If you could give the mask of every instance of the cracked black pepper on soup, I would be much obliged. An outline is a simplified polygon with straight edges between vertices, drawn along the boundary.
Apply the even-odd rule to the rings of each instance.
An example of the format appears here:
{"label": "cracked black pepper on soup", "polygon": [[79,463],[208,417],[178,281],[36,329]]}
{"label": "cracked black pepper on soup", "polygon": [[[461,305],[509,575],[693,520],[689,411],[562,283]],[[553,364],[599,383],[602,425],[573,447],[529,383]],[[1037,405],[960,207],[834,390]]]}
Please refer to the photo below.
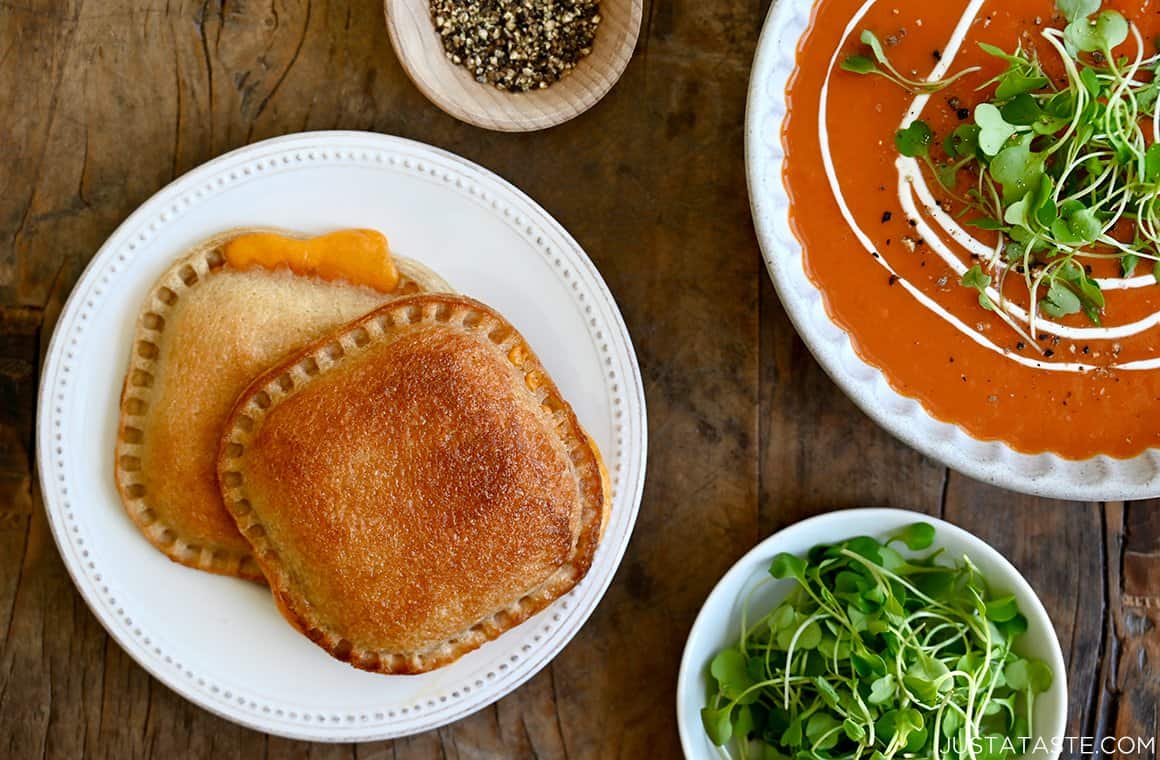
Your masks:
{"label": "cracked black pepper on soup", "polygon": [[599,0],[431,0],[429,9],[449,60],[469,70],[477,81],[494,85],[497,89],[522,92],[545,88],[568,74],[581,59],[590,53],[601,17],[599,13]]}

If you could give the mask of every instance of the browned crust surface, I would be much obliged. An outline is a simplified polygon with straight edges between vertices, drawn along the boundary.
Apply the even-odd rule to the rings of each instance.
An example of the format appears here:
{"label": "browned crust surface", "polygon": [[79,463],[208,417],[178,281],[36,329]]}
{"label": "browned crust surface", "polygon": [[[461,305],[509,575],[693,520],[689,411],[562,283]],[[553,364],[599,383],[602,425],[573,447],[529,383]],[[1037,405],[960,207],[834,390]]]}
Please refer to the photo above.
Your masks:
{"label": "browned crust surface", "polygon": [[[147,297],[136,322],[128,368],[122,390],[114,462],[115,482],[126,512],[147,539],[173,561],[202,570],[257,581],[265,579],[220,499],[213,465],[214,445],[210,443],[211,457],[207,473],[196,478],[155,465],[157,441],[148,440],[152,414],[172,413],[172,409],[156,410],[167,374],[166,363],[179,358],[180,346],[173,346],[177,310],[184,297],[225,271],[230,271],[220,252],[222,244],[239,235],[258,231],[294,235],[284,230],[247,228],[231,230],[203,241],[177,260],[159,279]],[[400,296],[440,287],[451,290],[437,275],[420,265],[400,259]],[[174,503],[166,503],[166,493],[177,487],[200,495],[195,515],[183,515],[198,525],[197,537],[174,520]],[[248,376],[229,392],[228,402],[243,388]],[[390,296],[366,300],[366,310]],[[183,413],[196,414],[201,410],[192,407]],[[294,277],[284,271],[271,276]]]}
{"label": "browned crust surface", "polygon": [[328,653],[359,668],[384,673],[420,673],[445,665],[515,626],[570,590],[588,571],[609,513],[610,489],[599,452],[522,337],[495,311],[468,298],[423,294],[391,302],[312,345],[255,380],[239,398],[224,431],[218,465],[223,497],[266,576],[284,616]]}

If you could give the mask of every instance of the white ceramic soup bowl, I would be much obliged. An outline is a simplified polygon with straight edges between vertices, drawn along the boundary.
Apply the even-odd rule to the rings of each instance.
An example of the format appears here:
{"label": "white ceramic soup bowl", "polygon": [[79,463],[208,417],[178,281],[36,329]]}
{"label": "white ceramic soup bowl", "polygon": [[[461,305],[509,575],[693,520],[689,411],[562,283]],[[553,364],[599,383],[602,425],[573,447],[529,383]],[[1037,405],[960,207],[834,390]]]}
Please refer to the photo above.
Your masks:
{"label": "white ceramic soup bowl", "polygon": [[797,46],[808,28],[816,0],[778,0],[771,6],[757,49],[751,75],[746,118],[746,154],[748,185],[754,223],[766,266],[785,311],[818,362],[839,387],[873,420],[911,447],[970,477],[1015,491],[1064,500],[1107,501],[1152,498],[1160,495],[1160,449],[1149,449],[1127,460],[1101,455],[1075,461],[1050,452],[1031,454],[1020,452],[1002,441],[976,439],[959,426],[933,417],[918,400],[896,392],[881,371],[861,358],[846,332],[828,316],[821,292],[806,273],[802,248],[792,229],[789,195],[782,177],[786,156],[781,133],[789,108],[785,87],[797,65]]}

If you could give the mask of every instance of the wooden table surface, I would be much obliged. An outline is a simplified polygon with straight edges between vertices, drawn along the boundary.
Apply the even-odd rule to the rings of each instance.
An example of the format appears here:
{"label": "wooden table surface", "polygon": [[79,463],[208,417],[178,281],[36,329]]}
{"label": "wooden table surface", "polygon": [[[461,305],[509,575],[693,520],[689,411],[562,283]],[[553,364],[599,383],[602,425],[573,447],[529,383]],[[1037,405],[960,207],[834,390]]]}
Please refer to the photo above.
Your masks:
{"label": "wooden table surface", "polygon": [[[793,331],[765,275],[751,225],[744,175],[743,120],[749,65],[768,2],[757,0],[660,0],[648,3],[639,45],[623,80],[593,111],[548,132],[520,135],[490,133],[460,124],[431,106],[406,79],[389,46],[380,3],[368,0],[0,0],[0,757],[281,756],[429,758],[678,758],[673,702],[678,660],[694,614],[718,576],[758,540],[798,519],[839,507],[888,504],[942,516],[984,537],[1011,558],[1039,591],[1055,623],[1068,661],[1071,735],[1156,737],[1160,707],[1160,511],[1150,504],[1052,502],[1008,493],[971,481],[913,452],[876,427],[828,380]],[[286,132],[333,128],[369,130],[415,138],[458,153],[499,173],[543,204],[587,249],[618,299],[637,349],[646,388],[651,446],[644,499],[632,543],[610,591],[586,627],[551,666],[506,699],[454,725],[406,740],[365,745],[311,745],[268,737],[215,718],[155,682],[110,640],[72,586],[49,534],[36,480],[33,447],[38,368],[63,301],[96,248],[133,209],[176,176],[232,148]]]}

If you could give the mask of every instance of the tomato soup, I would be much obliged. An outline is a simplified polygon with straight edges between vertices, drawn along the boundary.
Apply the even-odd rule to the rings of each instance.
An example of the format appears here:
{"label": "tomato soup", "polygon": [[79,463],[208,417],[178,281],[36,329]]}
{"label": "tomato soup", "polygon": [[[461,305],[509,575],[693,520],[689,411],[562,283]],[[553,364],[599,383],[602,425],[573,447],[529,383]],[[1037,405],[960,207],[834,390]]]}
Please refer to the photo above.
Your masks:
{"label": "tomato soup", "polygon": [[[894,134],[912,118],[922,118],[935,133],[934,146],[959,125],[968,122],[975,105],[993,96],[994,87],[979,88],[1006,68],[1003,61],[984,52],[977,43],[1038,51],[1047,73],[1056,79],[1042,30],[1064,24],[1049,0],[820,0],[798,51],[798,68],[788,87],[789,113],[783,136],[787,157],[784,179],[790,195],[793,228],[803,247],[806,272],[823,294],[830,317],[849,334],[860,357],[882,370],[896,391],[919,400],[934,417],[959,425],[978,439],[1003,441],[1023,453],[1053,452],[1076,460],[1102,454],[1126,458],[1160,445],[1160,295],[1149,261],[1134,278],[1121,276],[1118,262],[1108,260],[1089,269],[1107,300],[1098,324],[1081,313],[1051,319],[1038,314],[1034,340],[1028,345],[1031,305],[1028,288],[1006,290],[1003,315],[980,307],[978,291],[960,285],[963,273],[997,245],[998,233],[970,227],[924,163],[899,155]],[[919,80],[976,66],[981,70],[923,98],[881,77],[850,73],[839,66],[847,56],[868,53],[858,38],[863,29],[872,30],[883,42],[890,60],[902,73]],[[1151,55],[1160,26],[1160,0],[1126,0],[1102,5],[1119,11],[1138,27]],[[1135,43],[1128,41],[1121,50],[1131,53]]]}

